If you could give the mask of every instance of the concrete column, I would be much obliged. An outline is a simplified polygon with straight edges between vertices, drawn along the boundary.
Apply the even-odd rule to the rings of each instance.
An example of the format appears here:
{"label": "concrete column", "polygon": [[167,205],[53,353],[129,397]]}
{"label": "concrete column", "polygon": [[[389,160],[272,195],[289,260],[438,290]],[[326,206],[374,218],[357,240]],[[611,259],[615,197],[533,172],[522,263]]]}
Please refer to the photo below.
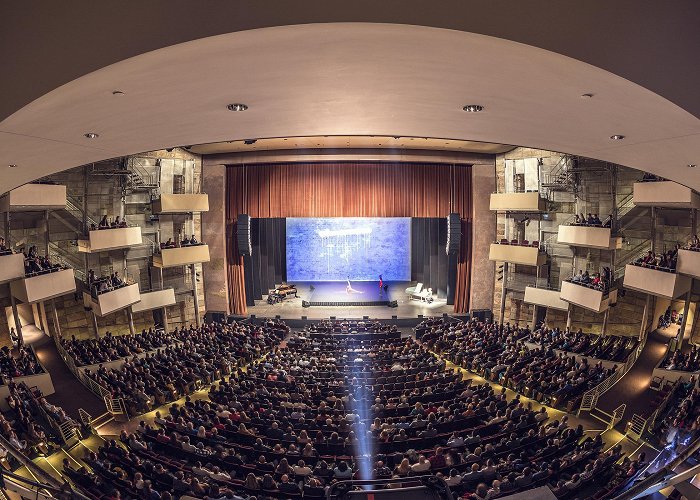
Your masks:
{"label": "concrete column", "polygon": [[39,312],[41,320],[42,326],[42,328],[45,334],[51,336],[51,334],[48,323],[45,306],[45,302],[43,301],[39,303]]}
{"label": "concrete column", "polygon": [[507,288],[506,283],[507,279],[508,263],[504,261],[503,266],[503,271],[502,282],[501,297],[499,315],[499,327],[502,331],[503,327],[504,319],[506,302]]}
{"label": "concrete column", "polygon": [[24,345],[23,337],[22,332],[21,321],[18,312],[16,299],[12,293],[10,293],[11,302],[11,306],[15,323],[15,330],[17,334],[18,340],[18,345],[20,346]]}
{"label": "concrete column", "polygon": [[196,324],[198,328],[201,327],[201,318],[199,304],[198,291],[196,273],[196,268],[195,264],[191,264],[192,282],[194,302],[194,306],[196,318]]}
{"label": "concrete column", "polygon": [[651,251],[655,253],[656,249],[656,235],[657,215],[657,211],[656,207],[652,206],[651,209]]}
{"label": "concrete column", "polygon": [[10,214],[9,209],[5,214],[4,220],[4,224],[5,240],[7,248],[11,248],[11,242],[10,219]]}
{"label": "concrete column", "polygon": [[100,339],[99,331],[99,327],[97,318],[96,314],[93,312],[91,313],[92,319],[93,332],[96,339]]}
{"label": "concrete column", "polygon": [[572,321],[572,316],[571,305],[569,305],[567,311],[566,329],[570,330],[571,329]]}
{"label": "concrete column", "polygon": [[603,322],[601,331],[601,335],[604,336],[606,335],[609,317],[609,309],[607,309],[604,314],[603,318]]}
{"label": "concrete column", "polygon": [[[690,303],[691,291],[688,291],[686,294],[683,312],[683,319],[679,330],[677,346],[677,350],[680,350],[682,348],[685,332]],[[690,288],[692,291],[693,281],[691,278],[691,286]]]}
{"label": "concrete column", "polygon": [[649,311],[651,299],[651,295],[647,294],[644,307],[643,312],[639,335],[639,339],[641,342],[646,334],[646,327],[648,320]]}
{"label": "concrete column", "polygon": [[54,328],[55,334],[59,340],[62,336],[57,310],[55,299],[51,299],[52,301],[53,314]]}
{"label": "concrete column", "polygon": [[47,209],[44,213],[45,235],[44,249],[45,251],[44,255],[48,257],[49,253],[50,232],[49,231],[49,212]]}
{"label": "concrete column", "polygon": [[162,310],[162,321],[165,334],[169,333],[168,317],[167,308],[168,307],[163,307]]}
{"label": "concrete column", "polygon": [[126,309],[128,324],[130,332],[133,336],[135,333],[135,329],[134,325],[132,307],[125,308]]}
{"label": "concrete column", "polygon": [[537,318],[538,310],[538,306],[534,304],[533,305],[532,324],[531,328],[534,330],[536,327]]}

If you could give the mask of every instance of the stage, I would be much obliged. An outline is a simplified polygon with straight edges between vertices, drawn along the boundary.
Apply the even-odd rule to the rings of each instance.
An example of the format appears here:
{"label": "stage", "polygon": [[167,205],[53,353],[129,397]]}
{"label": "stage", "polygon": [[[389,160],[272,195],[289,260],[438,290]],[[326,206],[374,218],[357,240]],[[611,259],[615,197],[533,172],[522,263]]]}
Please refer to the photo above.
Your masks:
{"label": "stage", "polygon": [[308,298],[303,305],[310,307],[329,306],[347,307],[350,306],[373,307],[378,306],[390,306],[391,301],[389,288],[385,291],[379,287],[379,282],[357,281],[350,283],[351,287],[349,290],[347,282],[325,282],[305,283],[297,285],[297,289],[309,289]]}
{"label": "stage", "polygon": [[[444,313],[453,314],[453,305],[446,305],[446,300],[437,298],[430,304],[417,300],[410,300],[404,290],[411,286],[415,286],[415,282],[396,282],[388,283],[388,290],[380,295],[378,281],[368,282],[351,282],[353,290],[364,293],[346,293],[347,282],[295,282],[298,293],[298,298],[291,296],[279,303],[271,305],[267,303],[267,296],[255,302],[255,306],[248,306],[248,314],[260,317],[272,317],[279,316],[284,319],[297,319],[304,316],[310,319],[326,319],[332,316],[340,318],[354,318],[361,319],[364,315],[374,319],[391,319],[394,315],[398,318],[415,318],[419,315],[428,316],[439,316]],[[396,301],[396,307],[388,307],[392,301]],[[314,305],[303,307],[303,301]]]}

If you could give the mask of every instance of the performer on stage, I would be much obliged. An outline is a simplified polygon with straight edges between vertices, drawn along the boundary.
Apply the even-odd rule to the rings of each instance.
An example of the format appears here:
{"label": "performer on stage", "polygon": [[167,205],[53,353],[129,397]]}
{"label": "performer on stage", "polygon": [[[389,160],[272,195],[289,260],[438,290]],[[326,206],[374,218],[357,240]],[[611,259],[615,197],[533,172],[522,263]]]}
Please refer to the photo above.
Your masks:
{"label": "performer on stage", "polygon": [[379,276],[379,289],[380,297],[382,294],[384,285],[383,284],[383,278],[381,274]]}
{"label": "performer on stage", "polygon": [[358,293],[363,293],[363,291],[356,290],[352,288],[351,284],[348,277],[347,281],[346,292],[347,294]]}

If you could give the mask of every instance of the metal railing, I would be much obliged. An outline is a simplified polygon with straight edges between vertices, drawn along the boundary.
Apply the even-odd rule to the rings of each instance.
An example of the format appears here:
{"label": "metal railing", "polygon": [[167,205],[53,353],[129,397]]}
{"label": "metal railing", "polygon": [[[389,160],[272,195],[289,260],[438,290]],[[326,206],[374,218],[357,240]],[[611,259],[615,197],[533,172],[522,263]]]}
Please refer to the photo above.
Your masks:
{"label": "metal railing", "polygon": [[[676,389],[681,380],[677,380],[671,387],[659,406],[646,418],[638,414],[633,414],[632,418],[628,424],[626,435],[631,437],[636,440],[641,439],[645,432],[654,428],[658,416],[665,410],[675,393]],[[667,386],[671,383],[667,381]]]}
{"label": "metal railing", "polygon": [[646,336],[634,351],[629,355],[624,365],[607,378],[594,387],[585,392],[582,398],[581,404],[577,412],[577,416],[583,411],[591,411],[596,407],[599,397],[609,390],[613,386],[625,375],[638,359],[646,343]]}

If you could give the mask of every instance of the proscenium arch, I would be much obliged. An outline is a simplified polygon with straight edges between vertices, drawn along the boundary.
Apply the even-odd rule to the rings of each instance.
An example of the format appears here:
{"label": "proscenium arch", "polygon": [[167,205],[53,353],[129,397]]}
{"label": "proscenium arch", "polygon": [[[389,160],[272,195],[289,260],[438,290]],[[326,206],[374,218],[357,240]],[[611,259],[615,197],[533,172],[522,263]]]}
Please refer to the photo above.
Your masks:
{"label": "proscenium arch", "polygon": [[[700,120],[670,101],[630,81],[584,62],[528,45],[474,33],[410,25],[366,23],[332,23],[273,27],[225,34],[169,46],[124,60],[76,79],[36,99],[0,123],[0,165],[15,164],[19,167],[5,170],[0,185],[1,192],[53,172],[107,158],[175,146],[251,138],[326,135],[379,135],[460,139],[528,146],[601,159],[653,172],[700,190],[700,176],[689,176],[687,164],[700,163]],[[245,112],[229,112],[225,105],[240,101],[251,107]],[[473,103],[485,106],[483,113],[464,113],[461,107]],[[625,141],[610,141],[612,134],[625,134]],[[98,139],[85,139],[86,131],[99,133]],[[594,98],[582,99],[584,93],[592,93]]]}

